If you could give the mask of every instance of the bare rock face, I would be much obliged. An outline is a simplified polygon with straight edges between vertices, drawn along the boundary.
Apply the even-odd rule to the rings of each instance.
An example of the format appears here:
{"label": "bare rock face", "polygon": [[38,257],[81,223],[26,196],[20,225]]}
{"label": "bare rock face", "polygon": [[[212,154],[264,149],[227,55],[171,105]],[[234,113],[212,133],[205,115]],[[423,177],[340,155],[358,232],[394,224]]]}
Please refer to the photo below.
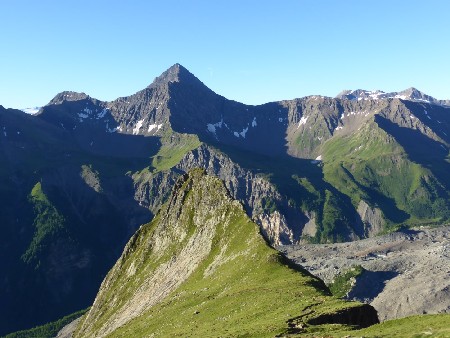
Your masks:
{"label": "bare rock face", "polygon": [[75,331],[77,326],[81,319],[81,317],[80,317],[71,322],[65,326],[60,330],[55,338],[72,338],[73,336],[74,331]]}
{"label": "bare rock face", "polygon": [[[179,176],[195,168],[204,168],[208,174],[216,176],[223,180],[226,187],[233,198],[242,202],[248,215],[264,228],[263,233],[270,242],[280,244],[287,244],[296,243],[300,240],[301,232],[294,229],[301,229],[307,219],[298,209],[288,203],[288,198],[280,193],[277,189],[267,178],[241,166],[230,159],[227,155],[203,143],[200,147],[187,153],[171,171],[152,173],[148,171],[140,172],[133,175],[135,193],[134,198],[142,206],[151,210],[153,214],[157,213],[162,204],[167,200],[171,190]],[[276,210],[269,210],[267,206],[270,200],[270,207]]]}
{"label": "bare rock face", "polygon": [[260,224],[263,235],[276,245],[279,245],[288,242],[294,242],[294,236],[291,229],[287,225],[285,217],[277,211],[276,211],[269,215],[263,213],[257,216],[257,220],[258,224]]}
{"label": "bare rock face", "polygon": [[316,235],[317,231],[317,229],[316,216],[314,212],[308,212],[304,215],[306,216],[308,220],[305,224],[302,231],[302,236],[306,236],[313,237]]}
{"label": "bare rock face", "polygon": [[364,237],[373,237],[379,234],[383,230],[386,223],[382,211],[378,208],[374,207],[370,207],[364,200],[361,200],[358,206],[357,210],[358,216],[359,214],[361,220],[364,233]]}

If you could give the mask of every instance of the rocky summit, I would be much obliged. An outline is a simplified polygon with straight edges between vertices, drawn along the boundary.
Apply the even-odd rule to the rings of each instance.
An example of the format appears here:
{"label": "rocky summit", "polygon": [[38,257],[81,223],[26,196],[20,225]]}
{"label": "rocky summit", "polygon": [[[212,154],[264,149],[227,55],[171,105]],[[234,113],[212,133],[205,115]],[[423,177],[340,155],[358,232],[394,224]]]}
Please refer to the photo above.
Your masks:
{"label": "rocky summit", "polygon": [[447,223],[450,218],[449,187],[450,108],[447,101],[435,99],[415,89],[395,93],[348,91],[335,98],[315,96],[251,106],[229,100],[215,93],[181,65],[175,64],[140,92],[108,102],[97,100],[84,93],[66,91],[59,94],[33,115],[0,106],[0,228],[1,277],[0,282],[0,334],[35,326],[88,307],[94,299],[101,282],[119,257],[123,247],[138,228],[154,219],[164,203],[170,199],[178,178],[197,166],[222,180],[231,197],[242,204],[245,212],[259,227],[262,234],[271,245],[291,245],[353,241],[399,230],[423,226],[433,227]]}

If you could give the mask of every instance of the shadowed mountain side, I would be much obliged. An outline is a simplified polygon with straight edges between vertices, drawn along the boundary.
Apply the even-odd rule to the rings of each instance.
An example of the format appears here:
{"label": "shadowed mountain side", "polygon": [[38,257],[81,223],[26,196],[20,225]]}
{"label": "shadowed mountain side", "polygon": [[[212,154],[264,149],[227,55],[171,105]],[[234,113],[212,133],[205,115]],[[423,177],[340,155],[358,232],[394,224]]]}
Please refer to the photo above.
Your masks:
{"label": "shadowed mountain side", "polygon": [[161,146],[159,138],[155,136],[132,135],[117,133],[119,126],[112,115],[110,110],[106,108],[106,104],[88,97],[80,100],[72,100],[46,106],[38,116],[41,119],[55,125],[59,125],[73,137],[79,147],[84,151],[100,155],[118,157],[140,157],[147,158],[156,154]]}
{"label": "shadowed mountain side", "polygon": [[397,141],[406,151],[411,160],[422,165],[433,173],[439,180],[441,182],[445,184],[445,190],[449,191],[450,185],[450,178],[448,174],[450,171],[450,163],[446,159],[448,158],[449,150],[447,144],[435,140],[417,130],[401,127],[385,118],[378,116],[376,116],[375,122],[383,129],[394,137]]}
{"label": "shadowed mountain side", "polygon": [[25,323],[28,327],[57,318],[63,313],[71,313],[81,308],[85,308],[92,302],[99,284],[110,267],[120,255],[120,249],[138,226],[151,218],[149,211],[123,200],[119,203],[102,190],[111,183],[118,188],[132,190],[132,182],[110,182],[89,166],[77,167],[70,165],[41,173],[41,181],[36,184],[28,200],[13,208],[21,207],[21,215],[15,223],[21,230],[20,237],[11,235],[8,239],[15,249],[8,251],[6,262],[2,267],[8,272],[3,279],[0,294],[2,301],[0,312],[3,319],[14,318],[10,326],[2,321],[2,327],[11,330],[16,328],[15,323]]}
{"label": "shadowed mountain side", "polygon": [[364,301],[368,303],[378,296],[383,290],[387,281],[392,279],[398,275],[398,273],[391,271],[369,271],[365,270],[362,275],[357,278],[355,283],[351,290],[346,296],[347,299],[364,299]]}
{"label": "shadowed mountain side", "polygon": [[212,91],[186,70],[180,66],[180,81],[169,83],[170,98],[169,102],[171,127],[175,132],[197,134],[202,141],[211,142],[217,142],[216,146],[220,144],[235,146],[248,151],[274,156],[286,154],[287,150],[287,136],[286,125],[279,123],[278,119],[287,120],[288,110],[279,103],[270,103],[258,106],[250,106],[237,102],[225,99]]}
{"label": "shadowed mountain side", "polygon": [[[375,189],[372,189],[369,187],[364,186],[357,181],[349,170],[343,166],[341,166],[342,170],[349,176],[354,184],[358,186],[359,189],[367,195],[367,202],[371,203],[378,206],[383,212],[386,217],[396,223],[402,223],[408,219],[408,214],[398,208],[394,199],[384,195]],[[362,238],[366,237],[364,233],[357,233]]]}

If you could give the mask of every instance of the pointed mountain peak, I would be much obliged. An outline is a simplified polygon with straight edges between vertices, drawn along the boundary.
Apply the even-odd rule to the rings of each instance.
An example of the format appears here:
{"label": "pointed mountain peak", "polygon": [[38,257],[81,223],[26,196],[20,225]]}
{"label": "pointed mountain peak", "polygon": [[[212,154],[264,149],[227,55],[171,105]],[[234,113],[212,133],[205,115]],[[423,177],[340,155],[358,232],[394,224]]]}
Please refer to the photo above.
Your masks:
{"label": "pointed mountain peak", "polygon": [[398,93],[398,95],[402,95],[407,97],[409,99],[414,100],[431,101],[435,101],[436,99],[428,95],[413,87],[411,87],[409,88],[404,90]]}
{"label": "pointed mountain peak", "polygon": [[153,82],[149,87],[152,87],[164,84],[176,82],[192,84],[197,83],[197,84],[202,82],[197,78],[184,67],[178,63],[176,63],[156,78]]}

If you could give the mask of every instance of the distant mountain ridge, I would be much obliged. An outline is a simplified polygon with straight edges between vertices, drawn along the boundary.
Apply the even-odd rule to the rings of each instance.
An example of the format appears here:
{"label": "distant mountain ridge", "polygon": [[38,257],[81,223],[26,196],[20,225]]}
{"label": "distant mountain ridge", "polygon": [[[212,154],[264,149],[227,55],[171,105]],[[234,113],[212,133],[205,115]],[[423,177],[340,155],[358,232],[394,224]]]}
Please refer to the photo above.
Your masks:
{"label": "distant mountain ridge", "polygon": [[391,99],[396,98],[416,102],[421,102],[438,105],[446,106],[450,107],[450,100],[438,100],[431,96],[424,93],[413,87],[409,88],[399,92],[384,92],[380,90],[369,91],[360,89],[354,90],[344,90],[335,97],[341,99],[345,98],[351,100],[366,100],[370,99],[374,100],[385,99]]}

